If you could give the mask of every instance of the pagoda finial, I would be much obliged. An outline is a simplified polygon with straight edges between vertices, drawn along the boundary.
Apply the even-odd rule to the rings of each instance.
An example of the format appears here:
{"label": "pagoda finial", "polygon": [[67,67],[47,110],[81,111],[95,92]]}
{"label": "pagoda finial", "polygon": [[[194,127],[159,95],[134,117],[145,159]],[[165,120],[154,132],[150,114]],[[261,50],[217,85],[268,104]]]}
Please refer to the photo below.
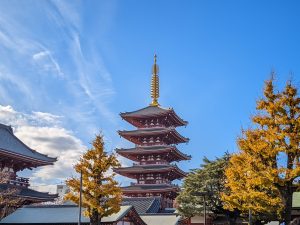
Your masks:
{"label": "pagoda finial", "polygon": [[158,100],[159,96],[159,78],[158,74],[159,72],[159,68],[157,64],[156,63],[157,59],[157,55],[155,53],[154,58],[154,63],[152,68],[152,72],[151,89],[151,93],[152,103],[149,105],[154,106],[159,106]]}

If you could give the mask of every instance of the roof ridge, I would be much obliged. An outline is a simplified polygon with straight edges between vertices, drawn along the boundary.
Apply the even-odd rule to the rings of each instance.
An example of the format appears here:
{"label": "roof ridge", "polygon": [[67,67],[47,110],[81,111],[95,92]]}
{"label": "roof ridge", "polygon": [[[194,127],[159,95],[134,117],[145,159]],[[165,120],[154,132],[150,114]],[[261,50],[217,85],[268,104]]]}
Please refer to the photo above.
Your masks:
{"label": "roof ridge", "polygon": [[35,154],[47,157],[47,158],[52,159],[55,161],[57,160],[57,157],[50,157],[47,155],[39,152],[33,149],[27,145],[15,135],[11,126],[3,125],[5,124],[0,124],[0,127],[3,127],[8,133],[9,131],[9,134],[13,136],[13,138],[34,154]]}
{"label": "roof ridge", "polygon": [[10,126],[0,123],[0,128],[2,128],[10,132],[10,133],[14,133],[13,132],[12,126],[8,125]]}

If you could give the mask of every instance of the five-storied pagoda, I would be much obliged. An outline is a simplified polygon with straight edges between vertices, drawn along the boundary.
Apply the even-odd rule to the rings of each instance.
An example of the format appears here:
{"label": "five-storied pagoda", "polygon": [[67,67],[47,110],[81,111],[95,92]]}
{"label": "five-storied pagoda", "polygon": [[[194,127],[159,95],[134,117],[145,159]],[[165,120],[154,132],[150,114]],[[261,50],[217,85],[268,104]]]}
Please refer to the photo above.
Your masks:
{"label": "five-storied pagoda", "polygon": [[152,70],[151,95],[152,99],[152,103],[147,107],[136,111],[123,113],[120,114],[122,118],[137,128],[131,131],[118,131],[119,135],[136,145],[132,148],[126,149],[116,149],[117,153],[136,162],[130,167],[119,168],[114,171],[119,174],[137,180],[137,182],[122,188],[123,194],[128,197],[160,197],[161,209],[173,207],[173,202],[179,190],[178,187],[172,184],[173,180],[182,178],[187,174],[174,164],[174,161],[189,160],[191,157],[183,153],[177,149],[176,145],[180,143],[186,143],[189,139],[182,136],[174,129],[179,126],[186,126],[187,122],[181,119],[172,108],[161,108],[158,102],[159,92],[159,75],[158,77],[159,68],[156,62],[156,54],[154,57],[154,64]]}

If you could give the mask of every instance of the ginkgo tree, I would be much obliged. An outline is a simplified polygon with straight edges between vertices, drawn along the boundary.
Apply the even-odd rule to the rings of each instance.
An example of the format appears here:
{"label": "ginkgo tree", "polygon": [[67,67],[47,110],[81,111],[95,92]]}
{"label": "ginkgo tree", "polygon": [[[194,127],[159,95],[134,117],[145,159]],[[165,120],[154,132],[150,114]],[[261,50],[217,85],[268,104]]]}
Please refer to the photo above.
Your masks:
{"label": "ginkgo tree", "polygon": [[229,209],[237,208],[245,213],[249,210],[259,219],[263,219],[267,220],[276,215],[288,224],[291,220],[292,202],[293,193],[299,186],[297,179],[300,175],[300,165],[299,161],[300,153],[300,99],[297,92],[297,88],[289,81],[282,92],[274,90],[274,79],[272,78],[266,82],[264,92],[264,97],[257,102],[257,113],[251,118],[254,126],[242,132],[242,136],[237,140],[240,152],[232,156],[228,167],[225,173],[227,180],[226,186],[230,189],[230,193],[223,194],[222,198],[225,202],[225,207]]}
{"label": "ginkgo tree", "polygon": [[[85,208],[84,215],[90,218],[90,225],[100,225],[102,217],[108,216],[119,211],[122,197],[122,193],[118,183],[114,178],[115,175],[112,170],[114,168],[120,167],[120,164],[114,154],[105,153],[103,135],[96,135],[96,137],[92,143],[92,147],[85,153],[74,167],[77,173],[82,173],[82,206]],[[80,179],[74,177],[65,181],[71,190],[65,197],[66,200],[70,200],[79,205]]]}

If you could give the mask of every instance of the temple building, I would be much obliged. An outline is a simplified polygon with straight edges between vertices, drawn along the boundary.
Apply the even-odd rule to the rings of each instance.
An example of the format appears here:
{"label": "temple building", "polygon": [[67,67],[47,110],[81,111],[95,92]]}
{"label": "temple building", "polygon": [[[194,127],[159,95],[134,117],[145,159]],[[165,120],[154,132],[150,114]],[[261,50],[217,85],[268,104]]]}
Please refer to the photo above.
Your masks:
{"label": "temple building", "polygon": [[151,94],[152,100],[150,106],[131,112],[120,113],[121,117],[137,129],[129,131],[118,131],[119,135],[126,139],[134,144],[134,148],[124,149],[116,149],[117,153],[135,162],[132,167],[126,167],[115,169],[116,173],[137,180],[128,187],[122,187],[123,194],[127,199],[134,198],[145,198],[154,197],[159,199],[161,212],[167,208],[173,208],[173,202],[179,190],[178,186],[172,184],[172,180],[180,179],[186,176],[186,173],[179,168],[175,163],[184,160],[188,160],[192,157],[183,153],[175,146],[181,143],[185,143],[190,140],[182,136],[176,131],[176,127],[181,126],[186,126],[188,123],[179,117],[172,108],[164,108],[160,106],[158,102],[159,94],[159,75],[158,77],[159,68],[156,62],[156,54],[154,57],[154,64],[152,68]]}
{"label": "temple building", "polygon": [[[12,189],[17,190],[17,195],[22,198],[23,201],[22,204],[28,204],[44,202],[48,201],[52,201],[58,196],[42,192],[40,192],[30,189],[29,178],[18,177],[17,173],[25,169],[30,169],[42,166],[48,165],[52,165],[56,160],[56,158],[52,158],[38,152],[30,148],[14,135],[12,128],[3,124],[0,124],[0,172],[4,172],[9,175],[5,180],[5,182],[0,183],[0,192],[11,188]],[[0,210],[1,212],[1,205]]]}

